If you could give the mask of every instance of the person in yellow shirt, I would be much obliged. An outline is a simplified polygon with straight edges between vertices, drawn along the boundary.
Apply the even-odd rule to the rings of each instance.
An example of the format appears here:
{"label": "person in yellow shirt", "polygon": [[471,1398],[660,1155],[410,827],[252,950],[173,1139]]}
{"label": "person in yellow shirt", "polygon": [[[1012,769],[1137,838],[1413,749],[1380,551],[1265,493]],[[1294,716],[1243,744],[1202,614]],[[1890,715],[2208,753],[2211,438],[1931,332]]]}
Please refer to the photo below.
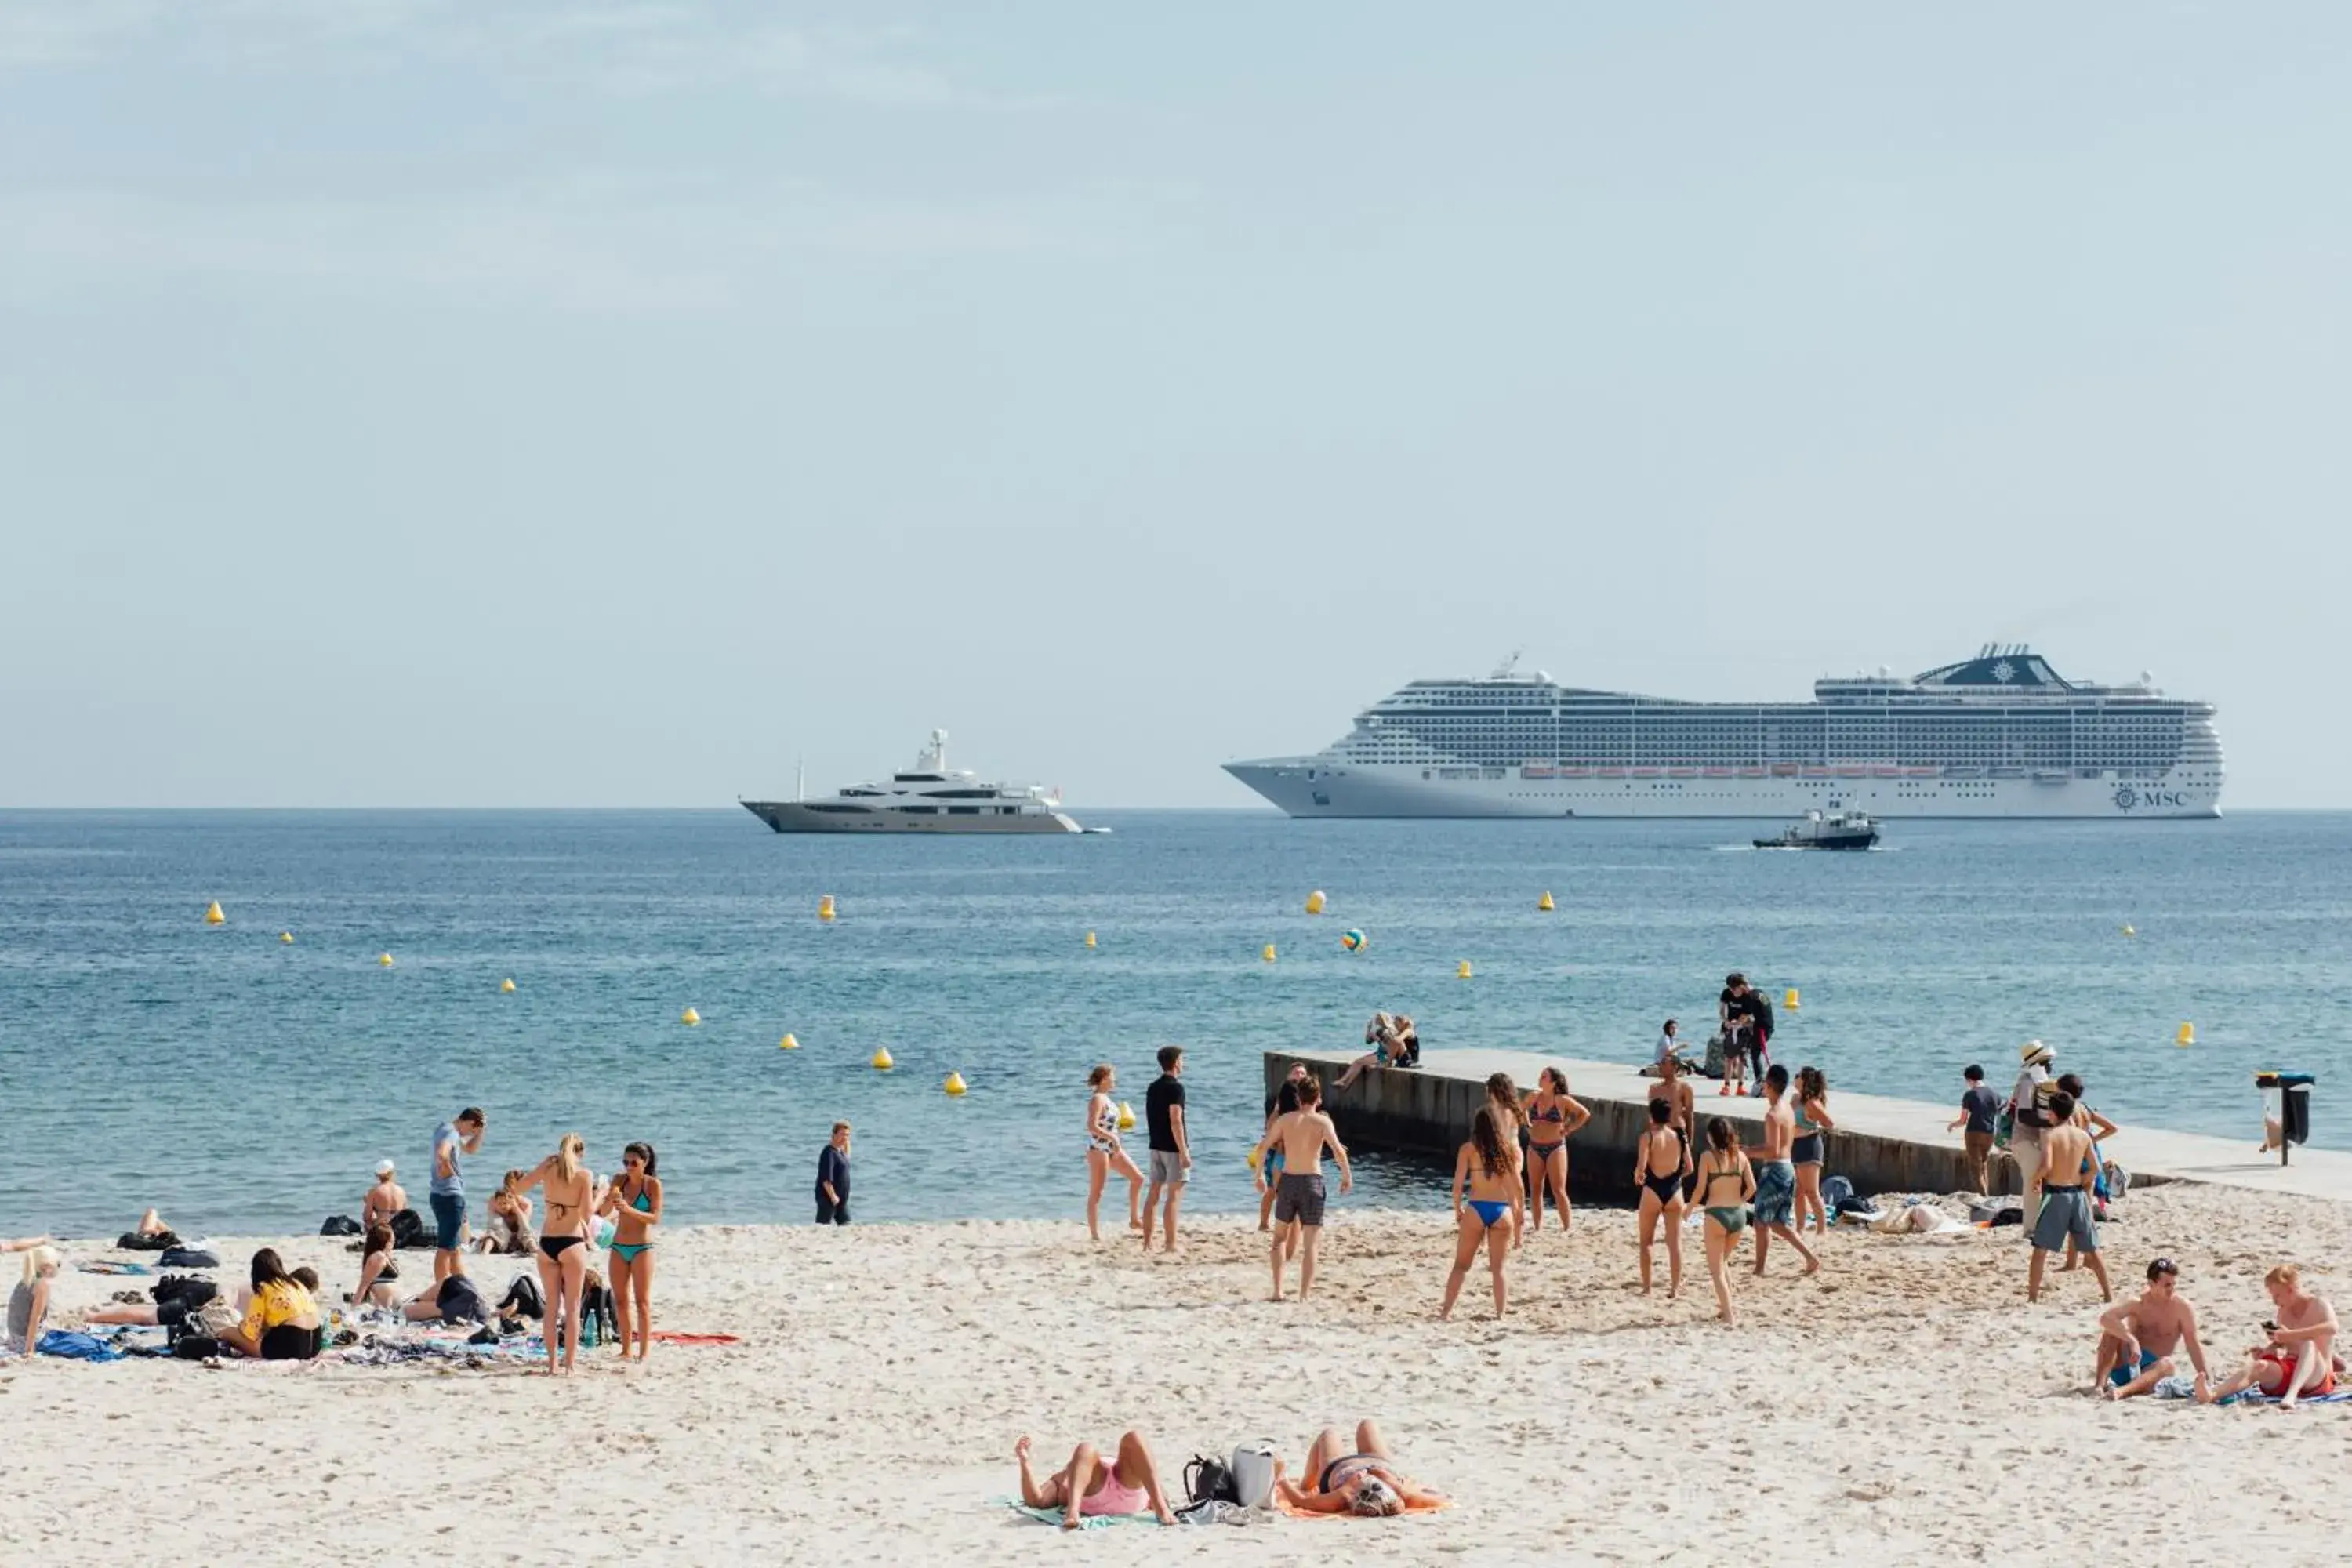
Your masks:
{"label": "person in yellow shirt", "polygon": [[313,1296],[285,1269],[275,1249],[262,1248],[254,1255],[250,1268],[251,1300],[244,1322],[221,1338],[222,1345],[244,1355],[270,1360],[311,1359],[318,1354],[320,1321]]}

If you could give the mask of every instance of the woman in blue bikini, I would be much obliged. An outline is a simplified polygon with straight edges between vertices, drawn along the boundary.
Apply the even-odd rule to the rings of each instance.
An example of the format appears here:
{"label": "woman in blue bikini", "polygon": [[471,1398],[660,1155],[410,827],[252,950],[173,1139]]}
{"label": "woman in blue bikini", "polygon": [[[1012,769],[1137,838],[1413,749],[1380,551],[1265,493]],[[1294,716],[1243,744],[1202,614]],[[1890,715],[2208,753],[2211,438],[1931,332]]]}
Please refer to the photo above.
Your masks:
{"label": "woman in blue bikini", "polygon": [[1452,1193],[1457,1225],[1457,1247],[1440,1312],[1441,1321],[1449,1317],[1482,1240],[1487,1253],[1497,1319],[1506,1310],[1505,1262],[1512,1239],[1523,1216],[1524,1194],[1516,1163],[1503,1142],[1495,1108],[1483,1105],[1474,1115],[1471,1139],[1460,1146]]}
{"label": "woman in blue bikini", "polygon": [[1566,1143],[1591,1118],[1591,1111],[1571,1097],[1564,1072],[1554,1067],[1546,1067],[1539,1072],[1538,1087],[1525,1107],[1528,1141],[1526,1175],[1531,1229],[1539,1229],[1548,1187],[1563,1233],[1570,1227],[1570,1208],[1568,1192],[1569,1166]]}
{"label": "woman in blue bikini", "polygon": [[628,1143],[624,1152],[624,1172],[609,1187],[600,1212],[615,1217],[614,1239],[611,1245],[611,1283],[624,1360],[629,1357],[634,1321],[636,1360],[646,1361],[650,1333],[650,1295],[656,1266],[653,1231],[662,1219],[664,1198],[654,1146],[642,1141]]}

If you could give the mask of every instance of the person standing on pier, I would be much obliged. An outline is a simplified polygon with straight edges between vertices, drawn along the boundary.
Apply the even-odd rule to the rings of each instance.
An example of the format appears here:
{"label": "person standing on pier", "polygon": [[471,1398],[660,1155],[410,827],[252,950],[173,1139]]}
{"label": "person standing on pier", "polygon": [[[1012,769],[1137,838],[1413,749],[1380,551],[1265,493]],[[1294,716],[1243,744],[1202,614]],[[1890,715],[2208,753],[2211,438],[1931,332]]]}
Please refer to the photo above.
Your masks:
{"label": "person standing on pier", "polygon": [[1326,1199],[1320,1156],[1327,1146],[1340,1166],[1342,1196],[1352,1191],[1352,1173],[1348,1154],[1321,1103],[1320,1081],[1310,1074],[1297,1084],[1299,1110],[1276,1118],[1256,1150],[1255,1183],[1264,1192],[1268,1158],[1278,1147],[1283,1158],[1275,1214],[1276,1228],[1270,1247],[1274,1301],[1283,1300],[1286,1229],[1294,1224],[1301,1227],[1299,1300],[1306,1300],[1315,1278]]}
{"label": "person standing on pier", "polygon": [[1742,998],[1747,984],[1742,973],[1733,972],[1727,976],[1725,986],[1718,997],[1719,1027],[1724,1045],[1723,1079],[1718,1095],[1746,1097],[1745,1064],[1748,1046],[1748,1019]]}
{"label": "person standing on pier", "polygon": [[1817,1272],[1821,1263],[1793,1228],[1796,1178],[1791,1153],[1796,1136],[1796,1113],[1786,1099],[1790,1079],[1785,1067],[1774,1065],[1765,1074],[1762,1092],[1767,1102],[1763,1121],[1764,1143],[1748,1151],[1754,1163],[1755,1178],[1756,1275],[1764,1275],[1770,1240],[1776,1237],[1792,1246],[1805,1260],[1804,1276]]}
{"label": "person standing on pier", "polygon": [[2023,1193],[2022,1211],[2024,1234],[2030,1237],[2039,1212],[2043,1160],[2042,1139],[2049,1125],[2052,1097],[2057,1092],[2051,1072],[2055,1052],[2036,1038],[2021,1048],[2021,1070],[2007,1105],[2012,1120],[2010,1152],[2019,1169]]}

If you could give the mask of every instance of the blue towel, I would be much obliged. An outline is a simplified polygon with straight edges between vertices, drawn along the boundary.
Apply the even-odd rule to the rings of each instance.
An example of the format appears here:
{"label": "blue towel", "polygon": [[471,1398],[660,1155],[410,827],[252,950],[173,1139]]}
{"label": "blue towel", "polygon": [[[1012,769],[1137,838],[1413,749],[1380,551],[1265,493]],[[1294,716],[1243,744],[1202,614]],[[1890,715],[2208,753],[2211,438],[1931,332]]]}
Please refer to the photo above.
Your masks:
{"label": "blue towel", "polygon": [[105,1342],[87,1333],[51,1329],[44,1333],[35,1348],[39,1354],[99,1363],[121,1360],[123,1353]]}
{"label": "blue towel", "polygon": [[[994,1500],[1013,1511],[1034,1521],[1059,1528],[1063,1525],[1066,1515],[1062,1509],[1032,1509],[1014,1498],[1004,1497]],[[1158,1520],[1149,1512],[1139,1514],[1108,1516],[1082,1516],[1078,1526],[1079,1530],[1097,1530],[1119,1524],[1158,1524]]]}

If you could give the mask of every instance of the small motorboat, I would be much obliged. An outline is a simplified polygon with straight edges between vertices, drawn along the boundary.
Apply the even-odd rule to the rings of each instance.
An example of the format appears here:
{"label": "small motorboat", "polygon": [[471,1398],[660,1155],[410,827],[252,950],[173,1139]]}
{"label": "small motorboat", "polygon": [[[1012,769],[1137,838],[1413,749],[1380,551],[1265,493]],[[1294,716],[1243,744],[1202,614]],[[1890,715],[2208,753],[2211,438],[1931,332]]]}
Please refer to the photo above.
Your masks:
{"label": "small motorboat", "polygon": [[1756,848],[1867,850],[1876,844],[1880,836],[1876,823],[1862,812],[1840,812],[1825,815],[1818,810],[1810,812],[1803,821],[1791,825],[1777,838],[1753,840]]}

